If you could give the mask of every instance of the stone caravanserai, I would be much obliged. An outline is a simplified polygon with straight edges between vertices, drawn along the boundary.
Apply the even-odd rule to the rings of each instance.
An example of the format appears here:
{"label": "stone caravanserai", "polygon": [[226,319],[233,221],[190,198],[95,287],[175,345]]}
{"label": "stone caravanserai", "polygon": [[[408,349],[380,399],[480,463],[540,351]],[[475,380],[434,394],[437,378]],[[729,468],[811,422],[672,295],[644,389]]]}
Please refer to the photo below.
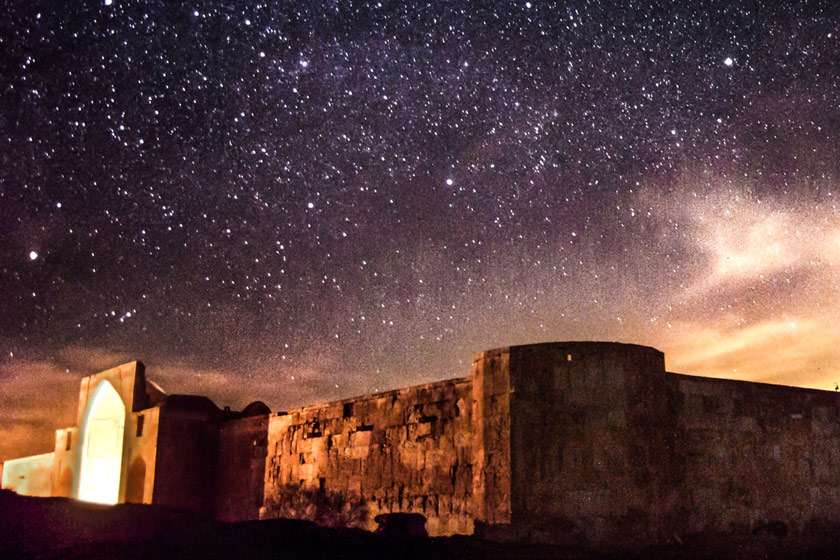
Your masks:
{"label": "stone caravanserai", "polygon": [[312,520],[325,525],[376,528],[375,516],[399,512],[423,514],[429,535],[476,534],[493,539],[520,539],[543,542],[663,542],[676,534],[745,531],[779,521],[795,530],[838,523],[840,513],[840,393],[667,373],[662,352],[638,345],[598,342],[560,342],[507,347],[484,352],[475,357],[471,376],[275,413],[259,401],[238,412],[220,409],[206,397],[167,394],[145,376],[143,364],[135,361],[82,379],[76,427],[57,430],[53,452],[4,462],[2,487],[33,496],[65,496],[98,503],[147,503],[180,508],[230,521],[286,517]]}

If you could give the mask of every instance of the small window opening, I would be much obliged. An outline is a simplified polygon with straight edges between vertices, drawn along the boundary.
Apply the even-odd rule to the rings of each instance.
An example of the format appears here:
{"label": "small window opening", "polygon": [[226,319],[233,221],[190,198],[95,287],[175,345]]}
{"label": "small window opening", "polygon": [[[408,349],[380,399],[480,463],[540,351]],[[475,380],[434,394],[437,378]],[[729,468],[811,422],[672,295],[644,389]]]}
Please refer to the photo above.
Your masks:
{"label": "small window opening", "polygon": [[567,354],[567,361],[572,361],[572,356],[571,354]]}
{"label": "small window opening", "polygon": [[319,478],[319,492],[324,493],[326,489],[326,478],[321,477],[323,478]]}
{"label": "small window opening", "polygon": [[321,427],[318,423],[314,423],[309,425],[307,431],[304,432],[304,439],[318,438],[322,437],[323,433]]}
{"label": "small window opening", "polygon": [[140,437],[143,435],[144,421],[144,416],[140,414],[137,418],[136,435],[136,437]]}
{"label": "small window opening", "polygon": [[66,445],[65,450],[68,451],[71,449],[72,441],[72,432],[68,431],[66,435]]}
{"label": "small window opening", "polygon": [[343,418],[349,418],[353,416],[353,404],[351,403],[345,403],[343,406]]}

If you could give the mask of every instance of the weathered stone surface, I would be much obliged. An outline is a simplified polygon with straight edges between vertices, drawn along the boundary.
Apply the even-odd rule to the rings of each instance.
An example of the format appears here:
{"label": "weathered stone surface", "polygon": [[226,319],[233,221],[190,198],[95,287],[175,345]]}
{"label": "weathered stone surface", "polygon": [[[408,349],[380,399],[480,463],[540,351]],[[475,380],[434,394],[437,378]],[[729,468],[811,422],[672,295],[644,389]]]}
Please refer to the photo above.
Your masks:
{"label": "weathered stone surface", "polygon": [[455,435],[471,433],[471,382],[467,379],[456,379],[370,396],[304,408],[270,418],[268,429],[268,455],[265,480],[265,503],[260,517],[294,517],[308,519],[327,525],[360,527],[372,530],[377,528],[376,515],[398,512],[420,514],[426,517],[429,534],[471,533],[473,520],[468,505],[473,476],[471,440]]}
{"label": "weathered stone surface", "polygon": [[215,476],[215,502],[214,509],[216,518],[225,521],[240,521],[256,519],[263,504],[264,479],[267,450],[268,415],[257,416],[226,421],[220,426],[218,456],[218,461]]}
{"label": "weathered stone surface", "polygon": [[572,342],[508,348],[510,385],[510,457],[511,533],[521,537],[572,543],[582,538],[594,542],[605,542],[630,535],[642,540],[653,540],[661,531],[661,498],[669,470],[656,462],[663,454],[662,436],[665,425],[667,406],[662,386],[665,376],[663,355],[654,349],[625,344]]}
{"label": "weathered stone surface", "polygon": [[669,456],[676,477],[668,501],[673,504],[673,514],[683,532],[750,530],[772,523],[783,523],[795,531],[803,531],[809,523],[824,524],[840,519],[840,482],[834,470],[840,458],[840,423],[838,419],[839,399],[836,393],[737,381],[701,378],[669,374],[667,389],[673,420],[674,449]]}
{"label": "weathered stone surface", "polygon": [[259,402],[240,413],[221,411],[207,398],[166,394],[146,381],[139,361],[84,378],[80,389],[80,426],[58,430],[53,453],[5,463],[2,486],[37,495],[76,496],[84,417],[99,383],[112,383],[125,405],[119,500],[169,505],[232,520],[279,517],[308,519],[326,525],[377,529],[377,515],[421,514],[431,536],[474,532],[493,538],[601,546],[620,541],[624,546],[661,543],[689,533],[763,533],[783,527],[793,533],[832,526],[840,520],[840,482],[834,469],[840,462],[840,393],[665,373],[663,353],[649,347],[613,343],[567,342],[502,348],[483,352],[474,359],[472,376],[272,414]]}

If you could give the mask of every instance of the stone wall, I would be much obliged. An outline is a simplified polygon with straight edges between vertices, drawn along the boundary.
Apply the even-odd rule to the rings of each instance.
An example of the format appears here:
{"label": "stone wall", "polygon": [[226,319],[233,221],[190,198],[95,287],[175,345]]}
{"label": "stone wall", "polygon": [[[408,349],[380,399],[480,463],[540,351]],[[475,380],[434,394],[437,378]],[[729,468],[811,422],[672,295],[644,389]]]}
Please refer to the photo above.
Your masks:
{"label": "stone wall", "polygon": [[629,536],[642,542],[655,540],[662,531],[662,495],[669,472],[662,459],[665,454],[666,395],[662,388],[665,378],[663,353],[650,348],[625,344],[567,342],[506,348],[509,370],[511,523],[509,530],[515,538],[568,544],[586,542],[598,545],[620,539],[626,543]]}
{"label": "stone wall", "polygon": [[473,363],[473,398],[474,402],[472,447],[475,458],[471,507],[481,533],[488,526],[509,524],[511,520],[511,480],[510,443],[511,439],[510,394],[510,348],[485,351],[476,357]]}
{"label": "stone wall", "polygon": [[144,379],[142,363],[130,363],[83,379],[80,390],[79,426],[57,431],[54,452],[5,462],[2,472],[3,487],[28,495],[74,496],[87,402],[103,380],[115,386],[126,407],[119,501],[151,503],[186,509],[231,521],[278,517],[309,519],[325,525],[377,529],[376,515],[399,512],[423,514],[431,536],[478,533],[483,537],[595,545],[655,543],[698,532],[743,533],[784,523],[793,531],[832,526],[840,517],[840,393],[665,373],[663,353],[651,348],[617,343],[564,342],[509,347],[486,351],[474,359],[473,376],[271,414],[262,402],[253,403],[240,413],[221,411],[205,397],[164,394]]}
{"label": "stone wall", "polygon": [[264,493],[269,415],[262,415],[228,421],[221,424],[219,439],[218,464],[216,472],[215,513],[216,518],[223,521],[240,521],[257,519],[264,500]]}
{"label": "stone wall", "polygon": [[470,534],[473,530],[473,518],[470,511],[470,498],[473,486],[472,405],[472,384],[470,379],[455,379],[374,395],[304,408],[270,417],[268,431],[268,454],[265,477],[265,504],[261,512],[261,518],[282,517],[309,519],[326,525],[359,527],[371,530],[376,528],[375,516],[381,513],[401,512],[420,513],[427,518],[427,529],[430,535]]}
{"label": "stone wall", "polygon": [[840,464],[840,397],[837,393],[745,382],[669,374],[669,393],[674,422],[674,490],[670,498],[677,521],[675,529],[684,533],[750,531],[773,522],[782,522],[795,531],[840,521],[840,478],[836,467]]}
{"label": "stone wall", "polygon": [[219,433],[218,418],[219,410],[208,398],[183,395],[170,395],[157,410],[159,414],[152,503],[159,505],[187,510],[204,515],[212,515],[214,508],[214,486],[218,455]]}

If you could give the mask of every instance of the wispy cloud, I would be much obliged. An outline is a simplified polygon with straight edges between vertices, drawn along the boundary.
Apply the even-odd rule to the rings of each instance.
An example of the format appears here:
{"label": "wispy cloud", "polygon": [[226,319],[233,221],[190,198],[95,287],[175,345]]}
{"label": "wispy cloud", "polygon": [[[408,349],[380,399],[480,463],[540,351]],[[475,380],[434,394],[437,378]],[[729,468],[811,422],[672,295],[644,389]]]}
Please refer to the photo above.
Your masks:
{"label": "wispy cloud", "polygon": [[840,336],[840,327],[814,320],[794,321],[767,320],[744,327],[735,324],[707,327],[698,322],[679,322],[674,325],[672,335],[662,341],[669,369],[680,373],[742,379],[831,390],[840,379],[840,356],[834,345]]}
{"label": "wispy cloud", "polygon": [[681,233],[671,239],[686,256],[685,274],[670,303],[669,329],[659,335],[656,344],[665,350],[670,369],[686,373],[831,389],[840,378],[840,351],[836,344],[840,330],[836,322],[836,298],[840,269],[840,213],[827,191],[790,200],[782,196],[760,196],[757,184],[744,180],[737,181],[707,172],[684,176],[678,188],[666,195],[659,191],[639,195],[645,202],[666,210],[660,219],[660,230]]}

